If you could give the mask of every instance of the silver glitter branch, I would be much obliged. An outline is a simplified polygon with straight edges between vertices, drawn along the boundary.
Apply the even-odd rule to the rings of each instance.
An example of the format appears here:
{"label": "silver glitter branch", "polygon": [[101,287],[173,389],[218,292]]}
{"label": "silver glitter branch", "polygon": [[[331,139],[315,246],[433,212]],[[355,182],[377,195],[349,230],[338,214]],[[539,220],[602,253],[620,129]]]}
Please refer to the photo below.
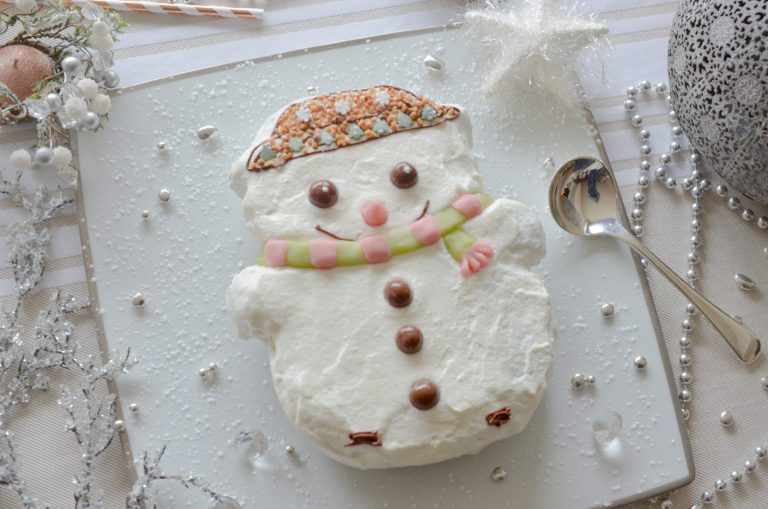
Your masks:
{"label": "silver glitter branch", "polygon": [[157,509],[157,505],[153,502],[151,494],[155,482],[169,480],[178,482],[186,488],[196,488],[206,495],[213,501],[227,504],[231,499],[212,490],[195,476],[163,473],[159,468],[159,464],[166,450],[166,446],[162,446],[152,457],[145,451],[141,455],[142,467],[142,472],[127,499],[126,504],[126,509]]}

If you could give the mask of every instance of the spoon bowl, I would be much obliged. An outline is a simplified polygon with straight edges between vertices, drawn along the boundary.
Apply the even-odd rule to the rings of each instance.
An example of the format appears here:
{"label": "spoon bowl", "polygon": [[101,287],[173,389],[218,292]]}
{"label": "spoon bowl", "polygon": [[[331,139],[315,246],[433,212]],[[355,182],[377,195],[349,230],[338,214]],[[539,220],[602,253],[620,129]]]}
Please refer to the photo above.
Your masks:
{"label": "spoon bowl", "polygon": [[600,161],[593,158],[581,157],[569,161],[562,165],[553,177],[549,191],[549,204],[552,217],[560,227],[572,234],[582,236],[602,235],[616,238],[628,244],[633,250],[652,263],[707,317],[726,340],[740,359],[747,363],[754,362],[760,351],[760,342],[749,330],[696,291],[649,250],[633,235],[627,231],[622,220],[624,213],[617,184],[612,172]]}

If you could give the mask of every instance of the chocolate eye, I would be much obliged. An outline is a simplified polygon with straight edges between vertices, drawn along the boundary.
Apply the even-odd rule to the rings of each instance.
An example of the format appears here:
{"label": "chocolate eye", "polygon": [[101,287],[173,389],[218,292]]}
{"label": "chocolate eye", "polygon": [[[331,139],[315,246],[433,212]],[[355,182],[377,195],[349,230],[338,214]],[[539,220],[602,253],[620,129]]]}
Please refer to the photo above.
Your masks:
{"label": "chocolate eye", "polygon": [[308,197],[310,203],[319,208],[328,208],[332,206],[337,202],[338,196],[338,192],[335,184],[328,180],[320,180],[313,183],[309,188]]}
{"label": "chocolate eye", "polygon": [[390,177],[391,182],[397,187],[403,189],[413,187],[418,181],[418,173],[415,167],[406,162],[400,162],[395,165],[391,172]]}

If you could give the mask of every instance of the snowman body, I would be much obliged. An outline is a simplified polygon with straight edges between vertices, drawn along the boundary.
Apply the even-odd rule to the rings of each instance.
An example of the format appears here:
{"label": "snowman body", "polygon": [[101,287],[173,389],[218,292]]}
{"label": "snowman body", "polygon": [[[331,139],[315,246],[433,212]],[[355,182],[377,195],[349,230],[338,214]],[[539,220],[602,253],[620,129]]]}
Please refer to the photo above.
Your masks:
{"label": "snowman body", "polygon": [[[301,433],[331,457],[357,468],[379,468],[425,464],[477,452],[492,442],[519,432],[526,426],[542,396],[551,362],[554,333],[550,299],[541,279],[529,270],[544,256],[543,232],[531,210],[517,202],[498,198],[460,223],[461,236],[492,245],[493,255],[471,271],[461,271],[457,254],[448,249],[444,234],[421,247],[385,260],[323,269],[261,263],[247,268],[234,277],[226,297],[241,336],[262,338],[269,347],[274,386],[283,409]],[[291,242],[333,236],[364,240],[403,225],[413,225],[420,214],[438,218],[460,198],[480,191],[481,183],[471,151],[471,125],[464,111],[457,119],[324,153],[293,159],[280,167],[259,173],[246,170],[250,150],[233,166],[232,187],[243,197],[246,219],[253,232],[265,239],[287,239]],[[339,199],[329,208],[317,208],[307,198],[307,189],[319,180],[334,182]],[[418,183],[404,190],[392,184],[390,170],[404,160],[418,171]],[[386,290],[394,280],[406,283],[411,297],[406,305],[394,305]],[[403,326],[420,331],[419,349],[405,351],[396,338]],[[372,227],[363,212],[372,201],[382,204],[387,212],[385,222]],[[420,381],[428,381],[432,392],[425,408],[413,390]],[[255,142],[259,145],[276,122],[269,120]]]}

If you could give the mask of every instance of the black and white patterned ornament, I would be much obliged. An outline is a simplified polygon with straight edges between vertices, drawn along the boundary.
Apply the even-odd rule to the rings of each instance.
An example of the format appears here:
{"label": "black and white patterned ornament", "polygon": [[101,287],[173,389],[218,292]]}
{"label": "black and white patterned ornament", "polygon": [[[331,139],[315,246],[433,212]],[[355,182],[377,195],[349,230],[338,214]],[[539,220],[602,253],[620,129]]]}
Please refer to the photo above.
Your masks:
{"label": "black and white patterned ornament", "polygon": [[761,0],[720,1],[698,0],[682,0],[676,15],[669,40],[668,61],[671,100],[679,122],[693,145],[710,165],[735,189],[764,204],[768,204],[768,37],[768,2]]}

